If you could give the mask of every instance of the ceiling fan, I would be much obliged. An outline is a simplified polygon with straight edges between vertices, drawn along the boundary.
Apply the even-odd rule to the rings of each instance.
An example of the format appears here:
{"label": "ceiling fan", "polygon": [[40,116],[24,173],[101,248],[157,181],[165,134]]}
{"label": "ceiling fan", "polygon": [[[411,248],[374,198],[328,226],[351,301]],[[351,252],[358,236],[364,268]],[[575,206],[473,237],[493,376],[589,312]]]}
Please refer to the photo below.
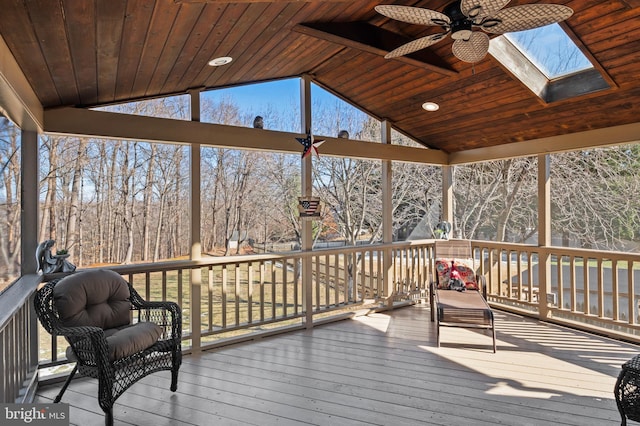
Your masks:
{"label": "ceiling fan", "polygon": [[510,0],[456,0],[445,7],[443,12],[417,7],[394,5],[379,5],[374,8],[378,13],[393,19],[413,24],[442,27],[444,32],[428,35],[405,44],[384,55],[387,59],[406,55],[430,46],[442,40],[450,33],[453,40],[452,52],[457,58],[465,62],[474,63],[483,59],[489,48],[489,37],[485,32],[473,30],[480,29],[489,33],[498,34],[527,30],[566,20],[573,14],[573,10],[567,6],[552,4],[535,4],[516,6],[503,9]]}

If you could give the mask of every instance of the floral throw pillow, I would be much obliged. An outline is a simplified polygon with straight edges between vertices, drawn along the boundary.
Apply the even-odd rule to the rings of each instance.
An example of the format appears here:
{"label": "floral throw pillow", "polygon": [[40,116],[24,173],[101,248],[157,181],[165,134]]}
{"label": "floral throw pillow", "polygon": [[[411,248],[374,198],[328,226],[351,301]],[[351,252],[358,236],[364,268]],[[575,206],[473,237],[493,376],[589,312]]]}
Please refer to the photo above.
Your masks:
{"label": "floral throw pillow", "polygon": [[473,268],[473,261],[470,259],[438,259],[436,260],[437,286],[438,289],[449,289],[451,284],[451,279],[450,275],[452,266],[452,261],[460,278],[463,282],[466,288],[470,290],[478,290],[478,285],[475,276],[475,272]]}

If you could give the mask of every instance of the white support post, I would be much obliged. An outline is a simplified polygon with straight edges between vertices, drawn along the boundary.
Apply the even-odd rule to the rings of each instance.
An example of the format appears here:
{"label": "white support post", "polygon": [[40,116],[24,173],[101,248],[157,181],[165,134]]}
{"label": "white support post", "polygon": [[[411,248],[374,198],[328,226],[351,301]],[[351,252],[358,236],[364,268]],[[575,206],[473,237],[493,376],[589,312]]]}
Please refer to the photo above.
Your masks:
{"label": "white support post", "polygon": [[[382,223],[382,231],[383,243],[391,243],[393,240],[392,200],[392,162],[389,160],[382,160]],[[388,307],[392,309],[394,294],[393,271],[392,252],[390,248],[385,248],[383,254],[383,265],[384,277],[383,281],[384,287],[384,294]],[[391,145],[391,124],[386,120],[382,120],[381,135],[382,144]]]}
{"label": "white support post", "polygon": [[38,216],[39,208],[39,190],[38,186],[39,180],[39,164],[38,133],[34,130],[23,130],[21,134],[21,181],[22,186],[21,191],[21,207],[22,211],[21,222],[21,276],[36,273],[36,261],[35,254],[38,243],[39,229],[39,220]]}
{"label": "white support post", "polygon": [[[191,144],[190,155],[190,260],[201,260],[201,181],[200,177],[201,171],[201,149],[200,144]],[[201,347],[201,298],[202,276],[200,268],[190,270],[190,313],[191,335],[191,349],[195,352],[200,351]],[[200,121],[200,90],[190,91],[191,120],[196,122]]]}
{"label": "white support post", "polygon": [[551,184],[550,175],[550,154],[540,154],[538,157],[538,245],[541,249],[539,253],[539,281],[538,300],[539,318],[542,319],[549,317],[549,311],[547,303],[547,294],[550,288],[551,278],[551,257],[547,248],[551,245],[551,203],[550,188]]}
{"label": "white support post", "polygon": [[[305,257],[302,261],[301,275],[303,296],[305,313],[305,324],[308,329],[313,328],[313,316],[312,257]],[[311,77],[308,75],[303,75],[300,80],[301,133],[310,132],[312,123],[311,116]],[[301,160],[301,193],[303,197],[312,196],[312,155],[309,155]],[[302,251],[311,251],[313,243],[312,232],[312,220],[303,219],[301,225],[301,247]]]}
{"label": "white support post", "polygon": [[[36,274],[37,264],[35,254],[38,243],[39,227],[39,163],[38,132],[34,130],[23,130],[21,134],[21,229],[21,276]],[[39,341],[38,322],[33,303],[29,303],[29,318],[26,327],[29,343],[28,366],[37,366],[39,358]],[[38,372],[36,368],[34,381],[38,381]],[[29,127],[36,128],[35,124]]]}
{"label": "white support post", "polygon": [[[445,165],[442,168],[442,195],[441,218],[442,221],[447,221],[453,225],[454,225],[453,191],[453,166]],[[455,235],[456,231],[454,228],[451,233]]]}

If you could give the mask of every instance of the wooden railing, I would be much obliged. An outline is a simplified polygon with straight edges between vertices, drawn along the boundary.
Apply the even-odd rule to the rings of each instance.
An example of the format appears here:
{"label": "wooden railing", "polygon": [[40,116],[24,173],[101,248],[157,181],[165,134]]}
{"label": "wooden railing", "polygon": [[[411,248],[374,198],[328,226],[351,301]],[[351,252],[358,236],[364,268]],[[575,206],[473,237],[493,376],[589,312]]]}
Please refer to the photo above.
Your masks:
{"label": "wooden railing", "polygon": [[586,250],[556,247],[535,247],[524,245],[475,241],[473,245],[480,272],[484,274],[488,283],[488,297],[493,306],[513,310],[542,319],[609,335],[613,337],[640,342],[640,254],[632,253]]}
{"label": "wooden railing", "polygon": [[[379,306],[426,297],[429,281],[433,274],[433,240],[297,252],[120,266],[111,268],[129,280],[147,300],[174,300],[183,307],[185,349],[193,351],[253,338],[265,334],[312,326],[317,322],[340,318],[344,313],[368,304]],[[636,254],[472,241],[477,269],[487,277],[489,302],[495,307],[625,339],[640,342],[640,255]],[[66,344],[62,339],[53,339],[41,330],[36,342],[37,323],[32,310],[32,298],[40,276],[25,276],[0,296],[0,352],[4,379],[0,400],[6,402],[26,400],[36,376],[35,369],[39,359],[41,367],[54,367],[65,362],[64,351]]]}
{"label": "wooden railing", "polygon": [[[123,265],[109,268],[123,275],[146,300],[175,300],[183,309],[184,347],[188,350],[199,350],[255,338],[256,336],[312,326],[313,322],[330,320],[332,315],[360,307],[364,304],[396,303],[421,297],[426,298],[431,268],[432,241],[372,245],[277,254],[208,258],[197,261],[180,261],[138,265]],[[42,331],[40,342],[50,351],[42,351],[41,364],[51,366],[65,362],[64,351],[66,344],[59,339],[53,339]],[[302,278],[305,266],[311,268],[311,281],[304,286]],[[194,294],[200,294],[195,303]]]}
{"label": "wooden railing", "polygon": [[0,295],[0,369],[2,377],[2,382],[0,386],[0,402],[7,403],[19,403],[31,401],[37,386],[38,357],[37,322],[33,305],[33,299],[40,277],[35,275],[29,275],[22,277]]}

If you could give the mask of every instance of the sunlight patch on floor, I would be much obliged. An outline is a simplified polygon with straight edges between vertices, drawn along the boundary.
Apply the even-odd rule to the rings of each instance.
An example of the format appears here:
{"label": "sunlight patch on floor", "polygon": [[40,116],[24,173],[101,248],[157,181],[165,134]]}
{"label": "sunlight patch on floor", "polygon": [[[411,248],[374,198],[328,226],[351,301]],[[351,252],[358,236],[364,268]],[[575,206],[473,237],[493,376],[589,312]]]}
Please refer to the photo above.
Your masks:
{"label": "sunlight patch on floor", "polygon": [[[487,394],[547,399],[568,394],[578,396],[602,398],[611,398],[615,379],[598,371],[542,353],[520,350],[515,346],[500,340],[498,334],[497,353],[492,353],[490,337],[474,331],[459,329],[443,329],[442,347],[420,346],[424,350],[465,368],[491,378]],[[581,377],[581,382],[573,384],[571,377]]]}
{"label": "sunlight patch on floor", "polygon": [[358,316],[353,319],[353,320],[382,332],[387,333],[391,319],[389,315],[378,313],[373,313],[368,315]]}

